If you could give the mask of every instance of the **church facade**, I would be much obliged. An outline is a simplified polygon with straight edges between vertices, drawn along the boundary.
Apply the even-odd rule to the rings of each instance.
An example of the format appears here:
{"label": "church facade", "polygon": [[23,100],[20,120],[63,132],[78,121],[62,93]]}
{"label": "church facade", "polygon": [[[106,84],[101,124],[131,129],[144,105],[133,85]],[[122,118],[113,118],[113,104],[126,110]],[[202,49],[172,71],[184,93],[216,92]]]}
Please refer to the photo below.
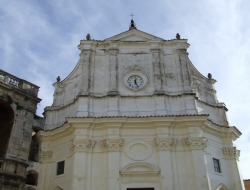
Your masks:
{"label": "church facade", "polygon": [[34,137],[39,146],[38,162],[31,162],[27,170],[38,172],[37,185],[27,185],[25,189],[32,189],[43,190],[47,189],[80,190],[133,190],[137,189],[158,190],[180,190],[184,189],[193,190],[224,190],[245,189],[238,167],[239,152],[233,143],[242,133],[235,127],[229,126],[226,114],[227,109],[224,103],[220,103],[217,99],[214,85],[215,81],[210,73],[207,78],[197,70],[189,59],[187,51],[189,44],[177,34],[175,39],[166,40],[141,31],[136,28],[132,21],[129,30],[101,41],[91,39],[89,34],[77,47],[81,51],[79,61],[71,73],[62,82],[58,76],[57,82],[53,84],[55,88],[53,104],[45,109],[45,123],[42,129]]}

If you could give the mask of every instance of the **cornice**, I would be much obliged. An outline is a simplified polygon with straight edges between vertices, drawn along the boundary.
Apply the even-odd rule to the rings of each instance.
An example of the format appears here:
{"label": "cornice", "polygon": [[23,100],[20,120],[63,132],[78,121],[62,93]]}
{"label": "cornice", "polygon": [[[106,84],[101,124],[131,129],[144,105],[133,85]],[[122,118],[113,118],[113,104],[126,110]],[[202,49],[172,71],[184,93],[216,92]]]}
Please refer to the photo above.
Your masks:
{"label": "cornice", "polygon": [[208,121],[205,121],[203,126],[202,127],[205,132],[215,135],[219,137],[225,138],[229,138],[235,141],[236,139],[240,137],[242,133],[235,127],[234,126],[228,127],[230,126],[225,126],[219,125],[215,123],[214,123],[210,120],[206,120]]}

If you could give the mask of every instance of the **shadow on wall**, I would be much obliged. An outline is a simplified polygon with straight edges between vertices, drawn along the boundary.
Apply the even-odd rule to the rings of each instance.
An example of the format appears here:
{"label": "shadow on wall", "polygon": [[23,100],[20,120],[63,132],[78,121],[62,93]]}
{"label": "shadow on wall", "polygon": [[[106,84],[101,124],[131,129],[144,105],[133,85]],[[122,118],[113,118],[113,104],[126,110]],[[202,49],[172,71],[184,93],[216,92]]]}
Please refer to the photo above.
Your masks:
{"label": "shadow on wall", "polygon": [[5,101],[0,99],[0,146],[0,157],[4,157],[5,156],[9,141],[13,125],[14,119],[14,111],[10,105]]}

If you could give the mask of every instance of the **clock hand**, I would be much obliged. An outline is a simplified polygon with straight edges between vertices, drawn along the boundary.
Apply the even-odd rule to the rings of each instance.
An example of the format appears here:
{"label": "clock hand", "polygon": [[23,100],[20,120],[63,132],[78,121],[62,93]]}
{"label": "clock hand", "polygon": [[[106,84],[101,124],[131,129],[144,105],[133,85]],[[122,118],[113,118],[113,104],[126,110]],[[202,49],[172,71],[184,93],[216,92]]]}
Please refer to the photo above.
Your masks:
{"label": "clock hand", "polygon": [[139,87],[136,81],[136,78],[134,81],[137,87]]}

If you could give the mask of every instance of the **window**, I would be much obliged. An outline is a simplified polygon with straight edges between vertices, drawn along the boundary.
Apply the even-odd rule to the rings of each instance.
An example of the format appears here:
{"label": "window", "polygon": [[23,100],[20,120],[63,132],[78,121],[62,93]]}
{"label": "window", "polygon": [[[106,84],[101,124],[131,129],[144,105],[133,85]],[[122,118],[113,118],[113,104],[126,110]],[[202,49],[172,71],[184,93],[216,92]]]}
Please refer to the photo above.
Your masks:
{"label": "window", "polygon": [[57,163],[57,175],[65,174],[64,173],[64,167],[65,161],[61,161]]}
{"label": "window", "polygon": [[29,170],[28,172],[27,170],[26,177],[26,184],[31,185],[37,186],[38,177],[38,173],[34,170]]}
{"label": "window", "polygon": [[221,173],[220,163],[218,159],[213,158],[213,160],[214,168],[215,172]]}

